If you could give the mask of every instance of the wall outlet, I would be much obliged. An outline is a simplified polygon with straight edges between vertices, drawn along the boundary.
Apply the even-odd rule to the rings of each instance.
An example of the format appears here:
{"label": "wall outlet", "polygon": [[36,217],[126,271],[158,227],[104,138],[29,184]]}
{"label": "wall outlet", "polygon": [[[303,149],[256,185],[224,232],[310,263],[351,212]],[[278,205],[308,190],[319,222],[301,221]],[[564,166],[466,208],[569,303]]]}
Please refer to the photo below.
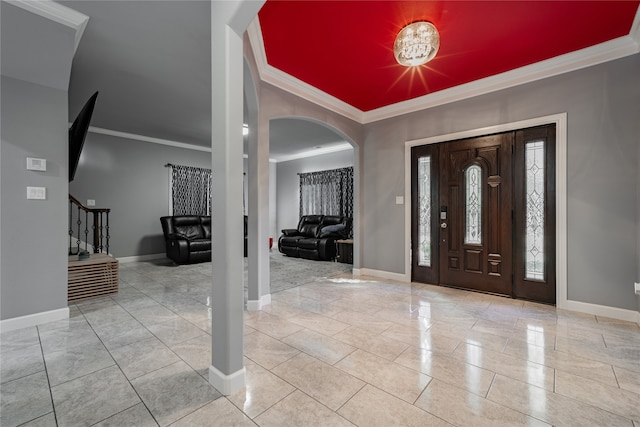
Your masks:
{"label": "wall outlet", "polygon": [[640,283],[636,282],[637,283],[634,283],[635,294],[640,295]]}

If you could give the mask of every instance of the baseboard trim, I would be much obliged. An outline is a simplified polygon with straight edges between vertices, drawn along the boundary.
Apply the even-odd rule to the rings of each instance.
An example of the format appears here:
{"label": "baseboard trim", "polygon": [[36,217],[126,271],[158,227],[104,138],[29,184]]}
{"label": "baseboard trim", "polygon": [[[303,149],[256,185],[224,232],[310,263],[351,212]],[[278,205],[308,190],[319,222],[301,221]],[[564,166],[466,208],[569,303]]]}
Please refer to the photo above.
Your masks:
{"label": "baseboard trim", "polygon": [[166,254],[164,253],[157,253],[155,254],[151,254],[134,256],[124,257],[118,257],[117,260],[121,263],[125,263],[145,261],[160,259],[166,258]]}
{"label": "baseboard trim", "polygon": [[410,282],[410,279],[407,278],[405,274],[389,272],[386,271],[363,268],[358,269],[354,268],[352,274],[355,276],[373,276],[396,281],[405,282]]}
{"label": "baseboard trim", "polygon": [[69,307],[43,312],[7,319],[0,321],[0,333],[2,333],[42,324],[69,318]]}
{"label": "baseboard trim", "polygon": [[618,308],[583,302],[570,300],[567,300],[566,309],[579,312],[626,321],[640,323],[640,312],[631,310]]}
{"label": "baseboard trim", "polygon": [[271,294],[266,294],[268,295],[264,295],[258,300],[248,300],[247,303],[247,310],[250,311],[260,311],[265,306],[271,304]]}
{"label": "baseboard trim", "polygon": [[223,395],[227,396],[236,393],[245,387],[245,378],[246,372],[244,367],[234,373],[229,375],[225,375],[212,365],[209,368],[209,383]]}

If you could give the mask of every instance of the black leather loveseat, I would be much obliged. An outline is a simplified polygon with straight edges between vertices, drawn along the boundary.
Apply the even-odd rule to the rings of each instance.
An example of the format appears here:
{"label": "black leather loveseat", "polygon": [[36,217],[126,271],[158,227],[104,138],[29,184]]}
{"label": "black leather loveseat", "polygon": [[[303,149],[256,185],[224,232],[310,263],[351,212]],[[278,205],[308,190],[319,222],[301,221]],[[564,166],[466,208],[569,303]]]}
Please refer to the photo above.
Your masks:
{"label": "black leather loveseat", "polygon": [[280,252],[288,256],[297,257],[314,260],[333,260],[336,256],[336,240],[348,238],[351,232],[352,219],[347,217],[324,215],[306,215],[301,217],[297,229],[284,229],[278,241],[278,248]]}
{"label": "black leather loveseat", "polygon": [[[178,264],[186,264],[211,261],[211,247],[212,243],[211,234],[211,216],[165,216],[160,218],[164,235],[166,248],[166,256]],[[247,216],[244,216],[244,256],[247,257]]]}

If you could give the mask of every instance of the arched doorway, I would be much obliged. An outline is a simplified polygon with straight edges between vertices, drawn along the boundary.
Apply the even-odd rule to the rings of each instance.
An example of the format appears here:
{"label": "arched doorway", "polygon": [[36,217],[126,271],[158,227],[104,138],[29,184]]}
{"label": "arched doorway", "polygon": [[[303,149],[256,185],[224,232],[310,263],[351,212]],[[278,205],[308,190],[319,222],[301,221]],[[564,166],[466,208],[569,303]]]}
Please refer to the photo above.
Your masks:
{"label": "arched doorway", "polygon": [[[340,273],[352,271],[352,266],[348,264],[323,261],[294,260],[279,253],[277,240],[281,234],[281,230],[296,228],[302,214],[318,214],[343,215],[337,206],[316,212],[306,212],[308,203],[301,212],[301,181],[304,177],[325,175],[352,174],[355,166],[355,155],[354,145],[342,134],[334,128],[316,120],[298,117],[284,117],[270,120],[269,127],[270,164],[274,177],[270,204],[271,216],[270,232],[274,240],[274,246],[271,253],[272,265],[270,276],[272,293],[299,285],[321,277],[327,277]],[[302,272],[306,268],[313,270],[315,274],[292,274],[288,270],[294,267]],[[348,194],[344,201],[350,205],[344,211],[353,212],[354,200]],[[349,214],[354,224],[353,230],[357,229],[357,215]],[[354,193],[358,190],[350,178],[351,183]],[[347,248],[352,249],[353,244],[345,244]]]}

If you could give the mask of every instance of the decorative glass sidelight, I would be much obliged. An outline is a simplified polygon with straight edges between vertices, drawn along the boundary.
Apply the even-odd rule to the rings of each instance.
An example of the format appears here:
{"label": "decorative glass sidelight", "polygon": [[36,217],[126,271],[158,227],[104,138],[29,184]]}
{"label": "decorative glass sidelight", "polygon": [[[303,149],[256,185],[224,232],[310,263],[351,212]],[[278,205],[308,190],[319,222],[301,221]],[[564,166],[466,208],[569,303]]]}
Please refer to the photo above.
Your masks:
{"label": "decorative glass sidelight", "polygon": [[526,206],[526,216],[525,231],[526,235],[525,248],[525,279],[544,280],[545,267],[544,262],[544,246],[545,178],[545,152],[544,141],[536,141],[525,144]]}
{"label": "decorative glass sidelight", "polygon": [[482,177],[482,169],[477,165],[471,165],[465,172],[465,196],[466,218],[465,244],[482,244],[482,191],[481,187]]}
{"label": "decorative glass sidelight", "polygon": [[431,156],[425,156],[418,159],[418,169],[417,173],[418,187],[418,237],[419,241],[418,248],[418,266],[431,267]]}

